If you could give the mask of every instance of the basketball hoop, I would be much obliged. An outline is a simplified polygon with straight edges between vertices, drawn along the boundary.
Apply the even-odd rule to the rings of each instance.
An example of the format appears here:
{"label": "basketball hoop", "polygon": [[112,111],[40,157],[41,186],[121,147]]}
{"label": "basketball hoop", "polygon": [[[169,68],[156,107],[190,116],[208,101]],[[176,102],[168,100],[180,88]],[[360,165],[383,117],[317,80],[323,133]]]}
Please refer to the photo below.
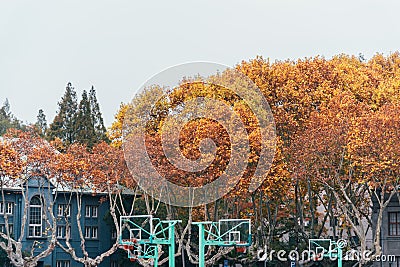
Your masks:
{"label": "basketball hoop", "polygon": [[[175,247],[171,245],[175,243],[174,227],[177,223],[182,221],[176,220],[167,220],[163,221],[158,218],[155,218],[151,215],[134,215],[130,216],[120,216],[120,233],[118,237],[119,241],[119,247],[126,251],[130,262],[152,260],[157,267],[158,257],[158,245],[168,245],[170,251]],[[169,256],[170,263],[173,259]],[[169,255],[174,254],[170,252],[169,251]]]}
{"label": "basketball hoop", "polygon": [[231,247],[238,253],[246,253],[246,247],[251,246],[251,219],[222,219],[217,222],[208,221],[198,222],[192,223],[199,226],[199,247],[204,248],[199,250],[199,266],[206,266],[205,255],[205,246],[226,246]]}
{"label": "basketball hoop", "polygon": [[129,250],[133,250],[133,245],[123,245],[123,249],[128,251]]}
{"label": "basketball hoop", "polygon": [[320,261],[324,258],[323,257],[322,253],[319,253],[314,257],[313,261]]}
{"label": "basketball hoop", "polygon": [[246,247],[242,246],[238,246],[240,247],[236,247],[236,252],[239,253],[246,253]]}
{"label": "basketball hoop", "polygon": [[124,239],[123,241],[122,248],[127,251],[129,250],[133,250],[134,249],[134,245],[131,243],[135,243],[136,245],[137,241],[136,239]]}

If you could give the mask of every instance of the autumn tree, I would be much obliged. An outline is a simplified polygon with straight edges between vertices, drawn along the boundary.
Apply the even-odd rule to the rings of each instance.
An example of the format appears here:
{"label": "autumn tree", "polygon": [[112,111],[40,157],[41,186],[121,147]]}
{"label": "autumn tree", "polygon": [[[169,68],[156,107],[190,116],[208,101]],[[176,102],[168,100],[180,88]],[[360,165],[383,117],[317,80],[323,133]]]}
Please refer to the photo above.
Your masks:
{"label": "autumn tree", "polygon": [[[376,257],[381,254],[380,239],[380,231],[384,210],[393,196],[398,193],[398,175],[397,168],[398,142],[398,107],[391,105],[382,106],[376,111],[364,103],[356,100],[355,96],[350,93],[344,93],[330,100],[326,107],[322,106],[319,112],[312,113],[308,124],[304,132],[298,135],[294,145],[295,176],[299,179],[310,179],[314,183],[319,183],[323,185],[321,193],[326,197],[334,196],[329,209],[325,209],[328,214],[332,211],[331,218],[338,218],[342,229],[348,231],[339,235],[350,236],[354,234],[359,238],[361,253],[367,250],[367,238],[368,232],[375,228],[373,249]],[[372,222],[371,204],[373,199],[377,200],[379,207],[376,223]],[[360,264],[366,264],[366,259],[360,259]]]}
{"label": "autumn tree", "polygon": [[[262,131],[272,129],[260,129],[259,123],[250,107],[251,101],[257,102],[262,95],[251,95],[253,91],[245,90],[236,93],[229,88],[250,88],[247,80],[241,80],[230,71],[226,71],[220,75],[209,77],[205,80],[194,78],[183,79],[178,86],[167,91],[160,85],[149,86],[129,104],[127,109],[119,113],[113,130],[117,138],[123,134],[128,141],[128,145],[124,146],[125,153],[129,158],[129,143],[135,143],[135,128],[143,119],[147,121],[144,127],[146,138],[146,148],[158,173],[172,183],[185,186],[198,187],[214,182],[222,175],[226,175],[228,164],[232,164],[239,175],[235,174],[229,175],[230,181],[218,188],[219,191],[206,193],[210,199],[219,194],[228,187],[232,189],[226,197],[206,205],[202,209],[203,215],[202,220],[210,220],[217,221],[222,218],[246,218],[259,215],[251,212],[260,204],[257,194],[253,194],[249,188],[260,157],[260,143]],[[276,163],[273,174],[277,177],[267,177],[266,172],[261,175],[269,181],[264,184],[265,188],[275,183],[280,177],[282,186],[273,192],[280,196],[287,196],[285,182],[288,181],[289,175],[280,164],[284,164],[279,158]],[[193,218],[193,213],[198,211],[189,208],[187,212],[168,206],[169,217],[180,218],[175,216],[185,214],[189,216],[187,225],[179,229],[181,238],[190,236],[191,222]],[[167,137],[163,139],[162,135],[171,132],[179,135],[179,148],[184,156],[190,161],[180,163],[184,167],[178,167],[172,163],[170,155],[175,156],[174,139]],[[233,248],[209,248],[207,260],[209,264],[215,263],[231,252]],[[192,263],[196,263],[196,241],[190,238],[182,241]],[[175,122],[168,121],[168,117],[180,113],[181,120]],[[189,171],[194,168],[194,161],[198,164],[206,164],[205,169]],[[203,140],[212,140],[215,146],[215,151],[206,143],[202,143]],[[135,170],[143,175],[149,173],[144,167]],[[172,195],[171,198],[187,199],[188,195]],[[126,128],[118,129],[122,117]],[[232,157],[235,152],[247,158]],[[271,147],[275,150],[275,139],[272,137]],[[257,106],[259,113],[268,112]],[[250,142],[248,152],[244,142]],[[199,106],[203,108],[203,114],[197,110]],[[269,192],[261,197],[272,196]],[[153,196],[159,193],[146,192]],[[166,150],[171,151],[169,155],[164,154]],[[241,127],[242,131],[237,131],[236,127]],[[150,183],[154,183],[153,179],[148,179]],[[280,205],[274,205],[275,210]],[[141,180],[142,185],[147,181]],[[257,246],[263,241],[256,242]],[[220,102],[221,106],[214,104]],[[257,225],[260,220],[255,220]],[[145,110],[151,110],[150,114]],[[200,200],[194,197],[196,202]],[[271,122],[269,126],[274,127]],[[182,125],[182,129],[177,130]],[[130,167],[135,168],[135,164]]]}
{"label": "autumn tree", "polygon": [[[371,189],[359,179],[363,172],[354,153],[361,151],[361,144],[353,140],[361,117],[371,119],[372,114],[388,103],[399,103],[400,54],[396,52],[387,56],[377,55],[367,61],[354,56],[340,55],[327,59],[320,57],[271,62],[261,57],[238,64],[235,69],[246,75],[260,88],[274,115],[277,135],[276,146],[276,157],[259,190],[251,193],[246,189],[252,174],[252,164],[247,167],[244,177],[233,191],[223,199],[183,214],[202,215],[203,220],[219,218],[225,214],[240,217],[253,216],[256,227],[255,243],[259,246],[267,245],[268,249],[275,245],[283,245],[279,241],[288,235],[297,239],[292,249],[308,243],[308,239],[322,237],[326,232],[325,224],[337,217],[344,222],[339,234],[357,232],[365,240],[365,230],[357,224],[354,206],[358,209],[363,220],[368,220]],[[239,113],[244,122],[252,144],[257,144],[259,133],[247,108],[236,95],[223,88],[195,82],[188,79],[175,88],[161,92],[167,97],[153,100],[155,94],[145,92],[128,104],[123,103],[108,134],[114,146],[120,147],[127,133],[123,127],[124,120],[137,124],[139,118],[129,118],[132,109],[139,117],[147,115],[139,112],[147,105],[153,105],[149,120],[146,143],[157,170],[174,183],[189,185],[204,184],[214,180],[215,176],[226,164],[230,151],[226,134],[216,121],[200,118],[186,122],[181,132],[179,149],[189,159],[199,159],[200,141],[207,136],[220,146],[215,160],[211,168],[201,174],[184,172],[173,167],[163,154],[160,137],[163,133],[164,122],[167,117],[186,107],[184,103],[197,97],[209,97],[224,101]],[[195,253],[189,249],[196,244],[184,241],[192,261],[196,262]],[[257,162],[257,149],[254,145],[250,154],[253,163]],[[323,206],[327,212],[321,215],[316,209]],[[176,215],[180,212],[173,208],[169,211]],[[164,90],[161,86],[152,90]],[[181,235],[190,234],[182,230]],[[365,241],[361,246],[365,249]],[[346,196],[351,196],[349,202]]]}
{"label": "autumn tree", "polygon": [[122,142],[123,136],[122,131],[123,133],[123,125],[126,113],[130,108],[129,104],[124,104],[122,102],[118,110],[114,117],[114,121],[111,126],[108,130],[107,132],[107,136],[110,140],[112,146],[119,148],[123,147],[122,146]]}
{"label": "autumn tree", "polygon": [[[4,208],[6,204],[4,196],[4,188],[8,188],[9,180],[12,179],[18,179],[22,172],[23,168],[23,164],[18,154],[10,145],[3,141],[0,141],[0,167],[1,187],[2,197],[1,201]],[[9,262],[8,255],[12,254],[12,243],[9,223],[7,213],[4,220],[5,224],[5,228],[2,235],[0,234],[1,238],[0,243],[1,253],[5,254],[2,258],[2,263]]]}
{"label": "autumn tree", "polygon": [[[127,175],[127,171],[123,157],[122,151],[114,148],[103,142],[93,146],[92,152],[88,152],[86,147],[81,144],[74,144],[69,147],[66,152],[58,155],[55,166],[56,172],[56,177],[63,180],[61,186],[70,192],[67,199],[67,203],[77,205],[78,208],[76,214],[71,214],[78,229],[80,244],[79,249],[72,245],[71,236],[67,234],[65,241],[61,240],[57,240],[57,244],[77,262],[87,266],[97,266],[105,259],[117,251],[119,243],[118,237],[112,244],[110,248],[100,252],[96,255],[89,253],[86,241],[84,224],[81,218],[84,211],[84,207],[81,202],[87,194],[92,195],[98,195],[102,205],[107,205],[113,226],[118,236],[120,232],[118,219],[120,215],[131,215],[133,211],[133,207],[129,207],[127,211],[122,208],[125,196],[123,191],[125,187],[121,184],[128,184],[132,189],[134,186],[131,179],[126,179]],[[67,226],[70,226],[70,222],[66,218],[65,222]],[[135,198],[131,194],[130,198]]]}
{"label": "autumn tree", "polygon": [[[400,177],[399,169],[400,135],[400,108],[398,104],[387,103],[371,114],[358,118],[355,123],[354,128],[351,132],[348,145],[349,154],[348,158],[352,163],[354,170],[359,173],[359,178],[358,182],[367,186],[369,201],[376,201],[378,210],[376,215],[375,222],[370,222],[375,230],[373,238],[375,255],[381,255],[382,251],[381,242],[381,229],[383,217],[385,213],[385,209],[393,198],[397,197],[400,201],[399,195]],[[355,217],[359,219],[362,214],[354,211]]]}
{"label": "autumn tree", "polygon": [[[0,174],[1,182],[1,200],[5,207],[6,193],[12,188],[18,188],[21,193],[22,207],[21,222],[19,231],[19,235],[15,236],[10,232],[8,217],[7,213],[4,213],[5,231],[0,233],[1,238],[0,246],[6,253],[12,265],[16,266],[25,267],[36,266],[39,260],[50,255],[54,249],[56,244],[56,222],[53,212],[53,191],[50,184],[47,179],[51,172],[51,161],[54,150],[44,141],[28,132],[22,132],[13,130],[8,133],[0,144],[1,150],[1,170]],[[38,194],[37,201],[43,211],[41,221],[45,226],[43,229],[37,228],[32,228],[29,224],[28,212],[32,194]],[[36,240],[28,243],[28,247],[23,247],[22,241],[26,236],[47,237],[42,240]],[[33,192],[30,192],[29,184],[35,181],[38,186]]]}
{"label": "autumn tree", "polygon": [[[359,57],[343,55],[334,56],[331,60],[321,57],[271,62],[267,59],[260,57],[248,61],[244,61],[236,67],[253,80],[262,91],[270,104],[275,119],[277,134],[283,141],[281,149],[286,169],[293,178],[293,201],[285,203],[289,217],[294,216],[293,224],[289,224],[288,231],[299,237],[301,242],[307,243],[309,236],[318,237],[326,231],[324,225],[326,221],[336,216],[333,212],[334,196],[328,193],[323,198],[319,195],[325,189],[320,183],[316,183],[313,176],[309,176],[298,179],[299,169],[293,169],[292,161],[296,154],[301,152],[305,154],[309,151],[301,148],[294,149],[293,141],[298,144],[302,142],[310,143],[310,136],[303,132],[309,131],[308,127],[311,114],[316,114],[334,98],[345,92],[350,92],[356,100],[374,110],[378,109],[387,102],[399,101],[399,80],[400,58],[399,53],[396,52],[387,56],[377,54],[368,61],[360,60]],[[316,207],[322,205],[327,211],[326,216],[316,213]],[[304,227],[306,218],[310,223],[308,227]],[[368,200],[363,202],[365,208],[368,204]],[[325,141],[319,140],[323,145]],[[299,141],[299,136],[304,136]]]}

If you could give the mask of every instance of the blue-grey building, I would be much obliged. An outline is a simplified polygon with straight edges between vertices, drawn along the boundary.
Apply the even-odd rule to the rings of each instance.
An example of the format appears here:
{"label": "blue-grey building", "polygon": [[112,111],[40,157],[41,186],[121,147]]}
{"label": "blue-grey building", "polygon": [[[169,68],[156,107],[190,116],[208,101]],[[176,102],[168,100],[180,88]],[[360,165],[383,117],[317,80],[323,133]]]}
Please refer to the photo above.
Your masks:
{"label": "blue-grey building", "polygon": [[[391,199],[388,205],[385,209],[383,213],[382,224],[381,229],[380,244],[382,248],[382,259],[374,263],[374,266],[387,267],[400,267],[400,202],[399,195],[394,195]],[[373,198],[373,211],[372,218],[375,226],[376,224],[379,207],[378,200],[375,198]],[[395,260],[393,262],[393,256],[395,256]],[[373,229],[375,234],[376,229]],[[388,198],[386,196],[386,201]]]}
{"label": "blue-grey building", "polygon": [[[77,215],[80,208],[80,223],[86,250],[90,257],[94,257],[109,249],[117,238],[115,228],[110,215],[109,202],[105,194],[90,191],[80,192],[77,199],[77,193],[70,190],[62,190],[47,179],[38,177],[29,179],[26,183],[21,185],[11,180],[6,182],[2,178],[4,200],[0,195],[0,231],[6,233],[5,215],[8,219],[9,232],[16,241],[23,233],[22,242],[23,251],[29,255],[31,248],[35,244],[34,254],[39,253],[48,247],[52,228],[50,224],[53,220],[51,220],[50,209],[56,221],[56,237],[64,246],[68,235],[71,246],[75,249],[77,256],[82,256],[81,237],[78,230]],[[62,267],[83,266],[83,264],[74,261],[69,253],[65,252],[61,247],[57,246],[48,257],[40,260],[38,267]],[[106,259],[98,266],[109,266],[113,267],[122,266],[124,252],[118,251]],[[24,233],[20,232],[24,214],[27,215]],[[3,250],[2,257],[6,262]]]}

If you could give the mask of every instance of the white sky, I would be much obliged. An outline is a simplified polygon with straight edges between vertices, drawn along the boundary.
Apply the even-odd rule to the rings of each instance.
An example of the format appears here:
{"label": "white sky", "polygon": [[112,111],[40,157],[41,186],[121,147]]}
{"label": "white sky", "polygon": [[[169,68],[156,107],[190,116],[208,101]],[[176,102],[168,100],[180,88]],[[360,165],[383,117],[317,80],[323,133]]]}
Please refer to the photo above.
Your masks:
{"label": "white sky", "polygon": [[327,57],[341,53],[357,55],[362,52],[368,59],[377,52],[387,54],[400,49],[400,22],[399,18],[400,0],[329,0],[259,0],[237,1],[233,0],[179,1],[172,0],[162,1],[120,1],[82,0],[56,1],[52,0],[18,1],[0,0],[0,104],[9,98],[12,112],[22,121],[35,122],[37,113],[40,108],[44,109],[48,122],[52,121],[57,109],[57,104],[64,92],[67,82],[72,82],[80,96],[82,90],[95,86],[106,125],[110,126],[121,102],[128,102],[133,96],[135,91],[150,77],[169,66],[192,61],[212,61],[232,66],[240,62],[261,55],[272,60],[294,59],[320,55]]}

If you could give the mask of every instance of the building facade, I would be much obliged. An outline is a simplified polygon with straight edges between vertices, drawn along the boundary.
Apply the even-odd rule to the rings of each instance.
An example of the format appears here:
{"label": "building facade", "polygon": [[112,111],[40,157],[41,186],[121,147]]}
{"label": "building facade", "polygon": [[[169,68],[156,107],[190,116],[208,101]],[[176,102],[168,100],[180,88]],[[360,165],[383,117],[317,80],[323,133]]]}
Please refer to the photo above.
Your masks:
{"label": "building facade", "polygon": [[[398,195],[394,195],[391,199],[383,214],[381,229],[381,235],[380,242],[382,249],[382,258],[378,261],[374,263],[374,266],[378,267],[400,267],[400,200]],[[379,206],[377,200],[373,198],[373,217],[374,225],[376,225],[377,217]],[[393,256],[395,256],[395,260],[393,261]],[[373,230],[376,232],[376,229]]]}
{"label": "building facade", "polygon": [[[35,245],[34,255],[36,255],[48,247],[51,233],[49,222],[52,223],[50,209],[57,223],[56,230],[57,239],[64,246],[68,236],[70,244],[75,250],[78,257],[82,257],[81,240],[85,240],[85,249],[90,257],[95,257],[108,250],[115,242],[117,238],[115,227],[110,215],[109,203],[104,194],[89,192],[77,193],[67,190],[59,190],[48,180],[44,178],[31,178],[23,186],[16,186],[10,185],[3,187],[3,197],[0,197],[0,231],[7,234],[6,224],[5,220],[8,220],[8,232],[15,241],[22,235],[22,245],[24,253],[29,255],[33,245]],[[63,267],[84,266],[77,262],[60,247],[56,246],[52,253],[47,257],[40,260],[37,266],[42,267]],[[109,266],[114,267],[123,266],[124,254],[119,251],[107,258],[98,266]],[[9,265],[4,250],[1,254],[4,267]],[[80,225],[82,230],[80,235],[77,220],[77,214],[80,214]],[[27,216],[25,227],[21,227],[24,216]],[[24,205],[26,200],[28,205]]]}

